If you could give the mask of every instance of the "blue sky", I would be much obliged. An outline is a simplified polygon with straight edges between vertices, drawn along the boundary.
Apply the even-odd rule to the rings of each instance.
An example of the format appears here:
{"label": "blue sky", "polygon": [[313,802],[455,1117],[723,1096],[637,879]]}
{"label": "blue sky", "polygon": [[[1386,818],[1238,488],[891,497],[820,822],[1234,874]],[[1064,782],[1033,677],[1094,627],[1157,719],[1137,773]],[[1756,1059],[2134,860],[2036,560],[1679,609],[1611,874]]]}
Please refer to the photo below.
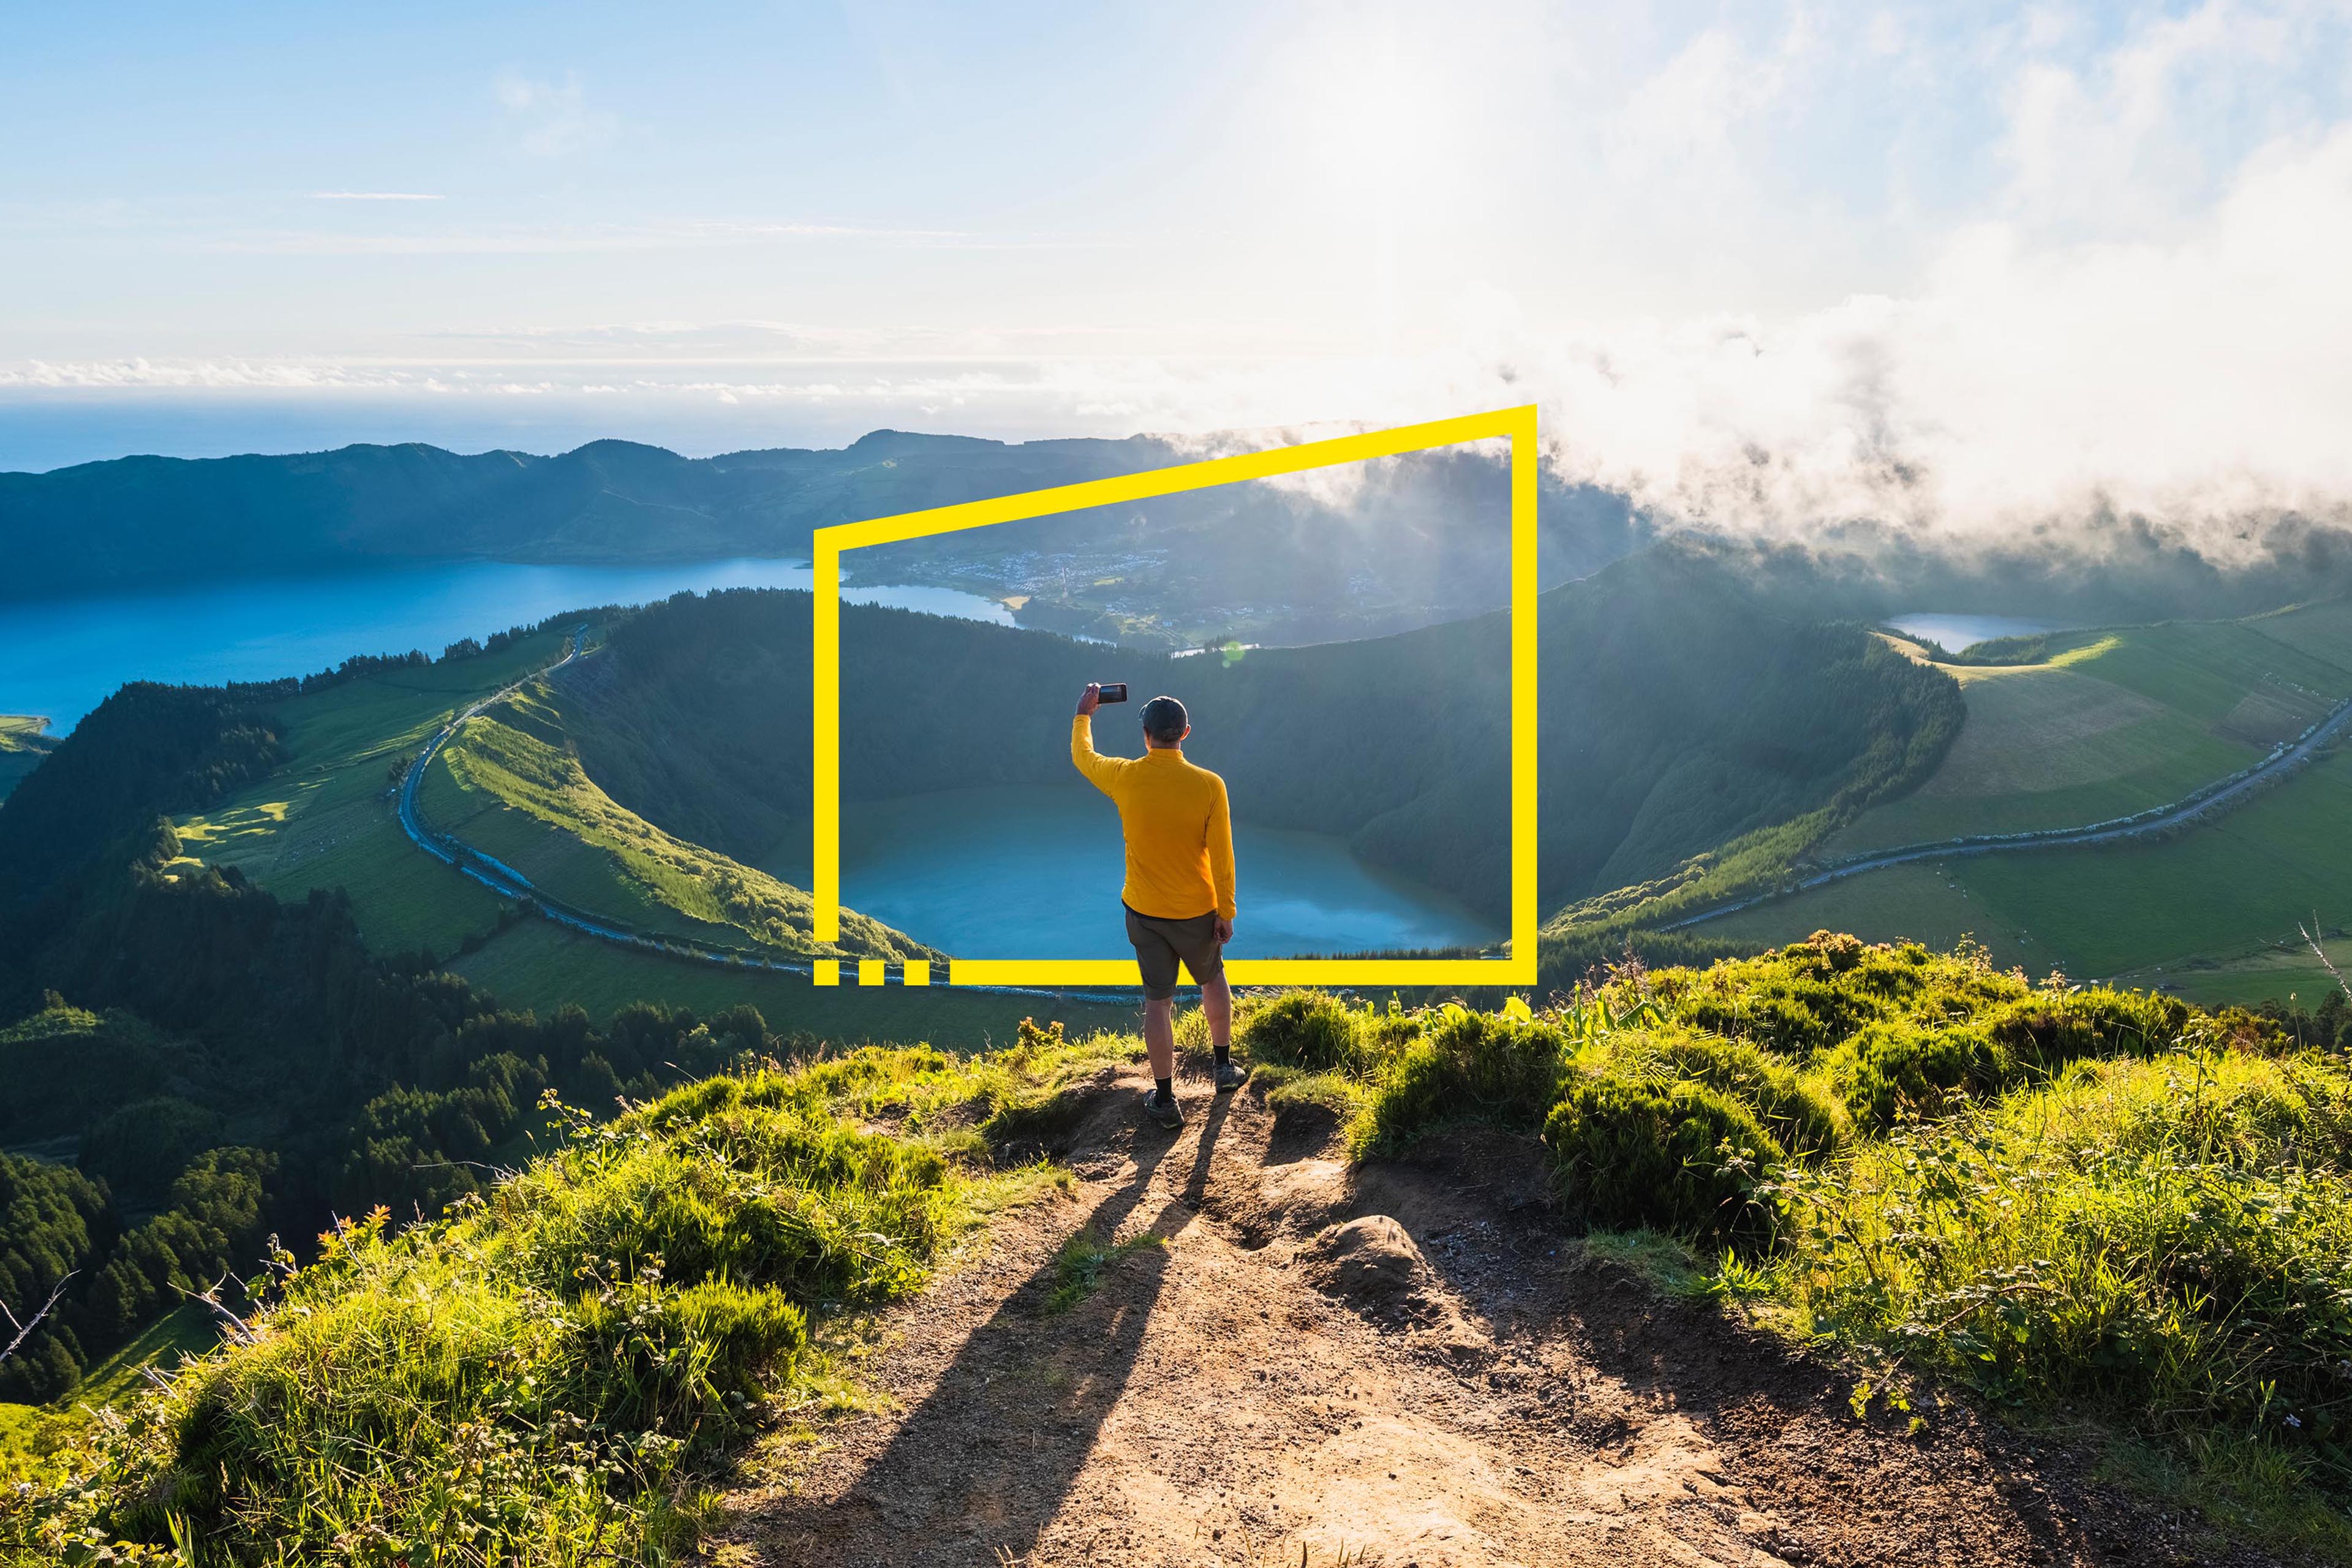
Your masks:
{"label": "blue sky", "polygon": [[[840,441],[877,425],[1027,437],[1381,420],[1537,395],[1566,468],[1696,514],[1791,519],[1888,505],[1965,520],[2123,491],[2185,508],[2347,492],[2329,424],[2352,411],[2335,242],[2352,242],[2352,19],[2342,5],[1193,5],[8,6],[0,57],[0,467],[47,467],[139,447],[194,453],[402,438],[547,448],[619,433],[692,450]],[[1933,470],[1932,495],[1886,493],[1891,454]],[[1759,444],[1776,457],[1764,488],[1739,467]]]}

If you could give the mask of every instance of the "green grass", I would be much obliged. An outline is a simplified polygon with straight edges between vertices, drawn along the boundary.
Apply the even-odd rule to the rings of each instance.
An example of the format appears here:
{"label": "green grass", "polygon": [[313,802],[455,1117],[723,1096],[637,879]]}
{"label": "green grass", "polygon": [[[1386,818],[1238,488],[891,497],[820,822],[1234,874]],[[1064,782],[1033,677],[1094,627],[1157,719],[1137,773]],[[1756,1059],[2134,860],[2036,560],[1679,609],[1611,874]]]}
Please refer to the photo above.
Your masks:
{"label": "green grass", "polygon": [[2060,635],[2047,639],[2047,662],[2031,666],[1948,667],[1962,682],[1969,719],[1943,763],[1916,791],[1870,811],[1824,846],[1831,858],[1945,838],[2086,825],[2167,804],[2259,761],[2272,744],[2296,734],[2352,692],[2352,603],[2336,602],[2242,622],[2176,623]]}
{"label": "green grass", "polygon": [[[2125,974],[2170,988],[2180,967],[2227,963],[2295,948],[2297,923],[2352,924],[2352,752],[2337,751],[2221,816],[2168,839],[1955,858],[1871,872],[1709,922],[1697,930],[1727,939],[1777,945],[1820,929],[1847,930],[1874,940],[1915,937],[1940,942],[1961,929],[1997,945],[2003,961],[2083,976]],[[2244,989],[2200,992],[2217,1000],[2313,993],[2312,975],[2300,962],[2233,970]]]}
{"label": "green grass", "polygon": [[166,1392],[143,1396],[86,1443],[17,1468],[26,1485],[0,1489],[0,1563],[182,1562],[288,1565],[322,1562],[493,1563],[528,1568],[680,1562],[711,1517],[719,1469],[773,1405],[831,1394],[835,1377],[812,1347],[811,1324],[877,1306],[920,1288],[934,1260],[984,1212],[1052,1188],[1031,1169],[992,1173],[984,1132],[997,1120],[1139,1048],[1132,1037],[1071,1041],[1059,1029],[1029,1031],[989,1058],[961,1060],[924,1048],[865,1051],[798,1068],[703,1080],[600,1128],[579,1118],[568,1146],[440,1220],[393,1234],[382,1209],[338,1228],[314,1264],[280,1276],[236,1342],[191,1362]]}
{"label": "green grass", "polygon": [[808,893],[698,845],[671,836],[614,802],[584,771],[565,741],[562,714],[548,683],[535,682],[463,722],[427,768],[419,806],[431,825],[520,873],[551,899],[648,933],[788,955],[845,952],[875,956],[922,956],[929,950],[853,911],[843,911],[841,943],[820,943],[810,934],[814,902]]}
{"label": "green grass", "polygon": [[817,987],[806,976],[741,970],[623,948],[531,918],[499,934],[477,952],[462,956],[446,966],[497,996],[503,1006],[533,1008],[543,1016],[566,1003],[576,1003],[601,1020],[632,1002],[643,1000],[690,1007],[706,1018],[739,1002],[753,1005],[778,1033],[803,1032],[840,1040],[920,1039],[945,1047],[973,1048],[1011,1038],[1020,1017],[1048,1013],[1082,1030],[1132,1027],[1140,998],[1135,1005],[952,988],[945,986]]}
{"label": "green grass", "polygon": [[151,1323],[139,1336],[91,1368],[68,1394],[48,1406],[0,1403],[0,1474],[11,1464],[35,1463],[88,1435],[92,1412],[108,1407],[126,1408],[144,1397],[152,1386],[144,1372],[171,1373],[184,1360],[215,1350],[222,1342],[211,1311],[198,1303],[187,1303]]}
{"label": "green grass", "polygon": [[190,1357],[208,1352],[221,1342],[217,1322],[209,1309],[194,1302],[184,1304],[149,1325],[138,1337],[88,1371],[65,1403],[95,1408],[125,1403],[147,1386],[145,1368],[166,1373]]}
{"label": "green grass", "polygon": [[[1540,1136],[1571,1210],[1622,1231],[1587,1243],[1675,1297],[1727,1303],[1767,1326],[1842,1345],[1864,1372],[1849,1403],[1906,1411],[1939,1384],[2082,1433],[2128,1485],[2166,1484],[2232,1535],[2341,1558],[2352,1546],[2345,1363],[2352,1360],[2352,1071],[2252,1016],[2213,1017],[2145,994],[2032,985],[1969,950],[1944,955],[1829,936],[1760,958],[1630,976],[1546,1013],[1369,1007],[1316,995],[1251,999],[1237,1046],[1255,1063],[1357,1109],[1351,1148],[1388,1154],[1463,1121]],[[688,1085],[602,1128],[574,1117],[570,1143],[439,1221],[389,1236],[381,1211],[339,1232],[317,1263],[281,1280],[241,1342],[195,1360],[167,1394],[136,1397],[121,1422],[17,1468],[30,1485],[0,1490],[0,1562],[51,1562],[70,1540],[153,1548],[112,1560],[167,1562],[171,1542],[201,1542],[207,1563],[288,1564],[319,1560],[677,1563],[695,1549],[726,1458],[774,1411],[853,1396],[814,1345],[811,1326],[919,1289],[940,1253],[987,1213],[1056,1188],[1050,1168],[997,1165],[1076,1110],[1078,1084],[1141,1054],[1136,1037],[1021,1025],[1004,1047],[963,1058],[927,1047],[876,1048]],[[1120,1259],[1157,1241],[1080,1233],[1058,1255],[1047,1310],[1080,1304]]]}
{"label": "green grass", "polygon": [[2083,1062],[2053,1081],[1864,1147],[1845,1161],[1783,1175],[1775,1188],[1781,1247],[1761,1268],[1737,1271],[1740,1289],[1770,1297],[1800,1334],[1831,1333],[1882,1352],[1898,1396],[1906,1373],[1963,1383],[1996,1403],[2043,1411],[2092,1414],[2166,1450],[2158,1467],[2211,1496],[2219,1510],[2270,1539],[2343,1561],[2352,1556],[2352,1523],[2313,1494],[2322,1487],[2340,1500],[2352,1481],[2344,1443],[2352,1415],[2339,1370],[2352,1346],[2352,1086],[2341,1059],[2181,1049],[2149,1059]]}
{"label": "green grass", "polygon": [[[2120,983],[2166,988],[2200,1005],[2253,1005],[2267,1001],[2294,1001],[2305,1007],[2315,1006],[2338,984],[2299,937],[2232,959],[2188,961],[2160,972],[2152,969],[2130,972],[2117,977]],[[2352,938],[2322,938],[2330,959],[2339,973],[2352,973]]]}
{"label": "green grass", "polygon": [[2207,622],[2127,628],[2115,636],[2114,645],[2072,668],[2137,692],[2210,724],[2222,724],[2239,712],[2249,695],[2259,694],[2313,717],[2352,693],[2352,669],[2297,648],[2244,622]]}
{"label": "green grass", "polygon": [[1915,862],[1849,878],[1790,897],[1718,918],[1693,929],[1712,937],[1759,946],[1777,946],[1801,939],[1816,930],[1849,931],[1871,941],[1915,940],[1946,951],[1966,937],[1982,943],[1999,967],[2022,966],[2040,973],[2060,963],[2057,955],[2036,951],[2032,937],[1971,889],[1966,879],[1978,860],[1955,859],[1946,862]]}
{"label": "green grass", "polygon": [[495,929],[501,903],[494,895],[408,842],[393,810],[393,780],[397,767],[422,749],[454,712],[562,657],[564,637],[551,633],[525,637],[493,655],[361,678],[279,705],[278,711],[287,762],[268,778],[207,812],[177,822],[184,853],[213,864],[235,866],[257,884],[284,899],[299,900],[313,889],[345,889],[364,938],[378,952],[429,949],[440,957]]}
{"label": "green grass", "polygon": [[2260,634],[2343,668],[2352,669],[2352,597],[2336,599],[2252,618],[2244,624]]}
{"label": "green grass", "polygon": [[[278,897],[299,900],[314,889],[343,889],[368,945],[381,952],[427,950],[443,961],[497,934],[504,900],[409,842],[394,815],[394,779],[455,713],[562,658],[565,637],[551,632],[522,639],[494,655],[368,677],[280,704],[278,713],[287,762],[266,781],[177,826],[185,856],[236,868]],[[646,931],[795,954],[817,950],[807,937],[808,895],[709,850],[673,838],[611,802],[568,754],[549,689],[541,683],[465,726],[428,767],[421,803],[427,820],[521,871],[554,898]],[[853,911],[844,911],[845,952],[919,952],[918,946]],[[569,975],[593,990],[614,949],[604,948]],[[530,973],[515,990],[554,1002],[559,999]],[[489,965],[512,978],[533,966],[517,961],[510,955]]]}
{"label": "green grass", "polygon": [[2352,1351],[2352,1071],[2249,1019],[2203,1018],[2179,1003],[2126,993],[2039,988],[1992,968],[1977,949],[1947,957],[1834,937],[1769,956],[1620,981],[1589,1002],[1517,1020],[1441,1008],[1400,1035],[1390,1015],[1301,996],[1255,1008],[1244,1041],[1306,1065],[1342,1064],[1365,1098],[1355,1146],[1389,1151],[1461,1120],[1542,1133],[1570,1205],[1601,1226],[1585,1247],[1675,1298],[1728,1303],[1765,1325],[1843,1347],[1863,1368],[1849,1403],[1911,1413],[1934,1386],[1959,1384],[2028,1421],[2064,1424],[2126,1483],[2188,1497],[2227,1534],[2341,1559],[2352,1552],[2347,1436],[2352,1408],[2338,1370]]}
{"label": "green grass", "polygon": [[1082,1231],[1071,1237],[1057,1252],[1054,1266],[1054,1282],[1044,1307],[1048,1315],[1066,1313],[1092,1295],[1099,1287],[1105,1270],[1139,1251],[1167,1247],[1167,1237],[1145,1232],[1120,1242],[1107,1242],[1091,1231]]}
{"label": "green grass", "polygon": [[1461,1121],[1541,1134],[1570,1207],[1597,1226],[1587,1254],[1630,1268],[1664,1295],[1723,1304],[1801,1340],[1828,1342],[1861,1369],[1849,1404],[1916,1415],[1955,1384],[2029,1423],[2058,1425],[2126,1483],[2190,1499],[2223,1535],[2342,1560],[2352,1553],[2352,1402],[2339,1372],[2352,1353],[2352,1070],[2255,1018],[2201,1016],[2177,1001],[2114,990],[2038,986],[1992,967],[1979,948],[1946,955],[1827,936],[1769,956],[1620,979],[1587,1001],[1517,1019],[1444,1008],[1406,1017],[1307,996],[1254,1006],[1243,1043],[1341,1080],[1362,1100],[1350,1146],[1388,1152]]}

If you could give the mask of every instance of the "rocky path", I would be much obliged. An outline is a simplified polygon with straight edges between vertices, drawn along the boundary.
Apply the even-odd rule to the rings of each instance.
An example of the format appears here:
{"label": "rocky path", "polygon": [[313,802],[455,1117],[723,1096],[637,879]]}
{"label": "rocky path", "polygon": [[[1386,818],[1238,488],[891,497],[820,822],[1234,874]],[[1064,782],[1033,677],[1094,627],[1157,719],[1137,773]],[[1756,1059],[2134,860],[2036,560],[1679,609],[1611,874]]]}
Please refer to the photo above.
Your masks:
{"label": "rocky path", "polygon": [[[1540,1172],[1525,1145],[1495,1137],[1457,1140],[1422,1163],[1350,1170],[1328,1145],[1329,1126],[1278,1125],[1251,1089],[1215,1103],[1189,1079],[1190,1126],[1172,1137],[1134,1125],[1139,1079],[1104,1079],[1066,1154],[1077,1177],[1068,1194],[1006,1215],[928,1291],[888,1316],[864,1375],[887,1394],[887,1409],[832,1418],[814,1447],[782,1447],[755,1463],[714,1557],[736,1565],[1348,1564],[1461,1568],[1490,1564],[2136,1563],[2203,1561],[2167,1524],[2080,1480],[2072,1463],[1949,1407],[1919,1432],[1851,1414],[1851,1380],[1705,1308],[1662,1301],[1626,1271],[1591,1261],[1546,1205]],[[1131,1245],[1104,1262],[1092,1294],[1056,1311],[1056,1252],[1080,1233]]]}

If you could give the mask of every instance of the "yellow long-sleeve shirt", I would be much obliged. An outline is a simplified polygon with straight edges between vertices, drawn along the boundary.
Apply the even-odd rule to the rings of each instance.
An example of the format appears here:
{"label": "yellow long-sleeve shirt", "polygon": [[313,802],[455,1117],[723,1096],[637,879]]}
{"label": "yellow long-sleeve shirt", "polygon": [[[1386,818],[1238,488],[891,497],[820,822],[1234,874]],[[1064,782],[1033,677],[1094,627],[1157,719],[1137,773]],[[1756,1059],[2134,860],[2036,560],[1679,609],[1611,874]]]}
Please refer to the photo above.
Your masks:
{"label": "yellow long-sleeve shirt", "polygon": [[1213,910],[1230,921],[1235,916],[1235,878],[1227,791],[1221,776],[1186,762],[1179,748],[1148,748],[1142,759],[1103,756],[1093,749],[1090,717],[1078,714],[1071,726],[1071,756],[1078,770],[1118,805],[1126,844],[1126,878],[1121,899],[1137,913],[1159,919],[1190,919]]}

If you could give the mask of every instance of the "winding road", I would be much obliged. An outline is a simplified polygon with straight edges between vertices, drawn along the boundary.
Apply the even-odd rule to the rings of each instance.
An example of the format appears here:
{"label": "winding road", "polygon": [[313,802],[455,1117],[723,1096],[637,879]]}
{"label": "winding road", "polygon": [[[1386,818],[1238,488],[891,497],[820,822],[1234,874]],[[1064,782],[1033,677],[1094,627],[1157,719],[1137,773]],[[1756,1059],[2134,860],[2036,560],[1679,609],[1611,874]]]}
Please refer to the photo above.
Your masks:
{"label": "winding road", "polygon": [[[655,937],[617,926],[596,915],[551,898],[520,872],[425,823],[419,806],[422,782],[429,763],[462,723],[517,691],[530,681],[550,675],[584,655],[587,626],[575,630],[564,657],[479,700],[452,716],[403,773],[397,795],[397,818],[404,833],[419,847],[501,897],[517,900],[552,922],[597,939],[674,958],[686,958],[723,967],[766,971],[814,977],[814,961],[778,959],[703,944],[677,936]],[[1130,994],[967,984],[959,988],[1007,994],[1048,995],[1115,1002],[1132,1001]],[[854,953],[841,960],[846,965],[858,962]]]}
{"label": "winding road", "polygon": [[2050,829],[2003,836],[1969,836],[1879,852],[1832,866],[1786,887],[1717,907],[1667,924],[1662,930],[1682,929],[1854,875],[1915,861],[2112,842],[2161,833],[2223,809],[2309,760],[2320,748],[2352,726],[2352,700],[2341,704],[2291,745],[2283,745],[2252,768],[2209,784],[2179,801],[2126,817],[2071,828]]}
{"label": "winding road", "polygon": [[583,657],[587,627],[574,631],[563,658],[478,700],[452,716],[408,767],[402,779],[397,796],[397,816],[404,832],[419,847],[504,898],[518,900],[551,921],[601,940],[672,956],[683,956],[729,967],[760,969],[805,975],[813,974],[812,962],[778,960],[698,945],[684,938],[656,938],[621,928],[550,897],[520,872],[428,826],[418,808],[421,785],[427,765],[463,722],[513,694],[530,681],[545,677]]}

